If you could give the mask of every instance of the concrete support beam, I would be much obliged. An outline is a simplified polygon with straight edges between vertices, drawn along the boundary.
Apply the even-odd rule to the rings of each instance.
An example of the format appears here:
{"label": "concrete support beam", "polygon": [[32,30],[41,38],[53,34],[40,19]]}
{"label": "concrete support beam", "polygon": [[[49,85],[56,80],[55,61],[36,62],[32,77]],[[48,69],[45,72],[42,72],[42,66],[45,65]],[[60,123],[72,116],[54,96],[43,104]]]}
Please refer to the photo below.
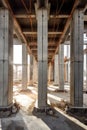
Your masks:
{"label": "concrete support beam", "polygon": [[31,55],[27,54],[28,58],[28,63],[27,72],[28,84],[29,86],[30,78],[30,56]]}
{"label": "concrete support beam", "polygon": [[3,108],[1,107],[5,108],[9,106],[13,103],[13,93],[12,95],[13,91],[13,21],[12,17],[9,12],[8,10],[4,9],[0,9],[0,108]]}
{"label": "concrete support beam", "polygon": [[[69,84],[70,82],[70,61],[68,61],[67,68],[67,80]],[[67,45],[67,57],[70,58],[70,45]]]}
{"label": "concrete support beam", "polygon": [[[37,35],[37,32],[33,31],[33,32],[26,30],[22,32],[24,33],[22,34],[29,35]],[[49,34],[47,35],[61,35],[63,33],[61,32],[53,31],[55,32],[51,31],[47,33]]]}
{"label": "concrete support beam", "polygon": [[22,44],[22,89],[27,89],[27,67],[28,63],[27,54],[27,49],[25,44]]}
{"label": "concrete support beam", "polygon": [[[87,52],[86,54],[86,89],[87,87]],[[86,47],[87,49],[87,44]]]}
{"label": "concrete support beam", "polygon": [[59,85],[59,65],[58,62],[59,64],[58,59],[58,54],[55,55],[54,64],[54,85]]}
{"label": "concrete support beam", "polygon": [[37,62],[35,58],[33,58],[33,82],[36,83],[37,83],[38,77],[38,69]]}
{"label": "concrete support beam", "polygon": [[[69,84],[70,82],[70,61],[68,61],[64,64],[66,64],[66,80]],[[70,45],[67,45],[67,57],[69,60],[70,56]]]}
{"label": "concrete support beam", "polygon": [[33,85],[33,55],[30,55],[30,85]]}
{"label": "concrete support beam", "polygon": [[48,13],[47,9],[37,9],[37,22],[38,34],[37,38],[38,36],[37,40],[38,38],[38,100],[37,107],[40,109],[46,109],[47,105],[47,73],[48,67],[47,69],[48,61],[48,57],[47,59],[48,55],[48,52],[47,54],[48,50],[47,51],[48,47]]}
{"label": "concrete support beam", "polygon": [[68,63],[66,61],[64,64],[64,81],[67,82],[68,82]]}
{"label": "concrete support beam", "polygon": [[48,82],[51,83],[49,82],[53,81],[53,64],[54,63],[50,62],[48,68],[49,66],[48,71]]}
{"label": "concrete support beam", "polygon": [[[16,14],[15,17],[17,18],[21,18],[26,19],[30,17],[33,19],[35,19],[37,17],[33,14],[25,14],[27,15],[23,14]],[[50,15],[49,18],[52,19],[59,19],[68,18],[70,16],[66,14],[59,14],[57,15]]]}
{"label": "concrete support beam", "polygon": [[59,49],[59,61],[58,59],[59,65],[59,88],[60,90],[64,90],[64,45],[62,44],[60,44]]}
{"label": "concrete support beam", "polygon": [[48,81],[50,84],[51,78],[51,63],[49,63],[48,68]]}
{"label": "concrete support beam", "polygon": [[70,102],[72,106],[77,107],[82,107],[83,105],[83,35],[84,25],[83,18],[84,14],[83,16],[83,11],[78,9],[76,9],[73,15],[71,25],[71,73],[70,88]]}

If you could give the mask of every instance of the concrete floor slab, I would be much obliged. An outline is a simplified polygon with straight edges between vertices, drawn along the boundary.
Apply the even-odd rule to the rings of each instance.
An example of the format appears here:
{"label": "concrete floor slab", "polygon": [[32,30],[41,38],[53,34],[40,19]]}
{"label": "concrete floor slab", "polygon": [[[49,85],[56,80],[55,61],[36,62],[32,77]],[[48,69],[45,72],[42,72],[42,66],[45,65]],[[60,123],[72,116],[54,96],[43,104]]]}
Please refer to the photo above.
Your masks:
{"label": "concrete floor slab", "polygon": [[[34,111],[30,114],[29,112],[27,113],[26,114],[23,110],[19,110],[21,111],[15,115],[8,118],[6,118],[0,119],[1,123],[1,127],[0,130],[87,130],[87,126],[82,123],[76,119],[67,115],[68,114],[64,114],[64,112],[60,110],[60,111],[56,109],[55,112],[55,114],[51,115],[44,113],[40,113],[33,110]],[[59,93],[56,93],[56,96],[54,92],[51,93],[48,93],[54,97],[54,96],[56,97],[50,100],[52,101],[56,101],[56,102],[58,101],[54,99],[57,97],[57,98],[63,94]],[[35,95],[37,92],[37,88],[35,87],[30,87],[30,89]],[[63,93],[66,94],[66,95],[63,96],[67,97],[67,94],[68,93]],[[27,95],[28,97],[28,92]],[[29,111],[29,109],[27,110]],[[30,91],[29,92],[30,94]]]}

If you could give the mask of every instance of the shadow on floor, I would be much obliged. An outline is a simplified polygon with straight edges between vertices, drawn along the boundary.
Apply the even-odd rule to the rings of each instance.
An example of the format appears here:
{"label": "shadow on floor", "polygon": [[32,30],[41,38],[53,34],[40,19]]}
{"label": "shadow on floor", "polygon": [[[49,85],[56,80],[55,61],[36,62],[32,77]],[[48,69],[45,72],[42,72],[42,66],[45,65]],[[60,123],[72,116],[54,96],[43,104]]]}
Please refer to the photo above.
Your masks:
{"label": "shadow on floor", "polygon": [[64,116],[59,112],[55,110],[55,115],[51,116],[53,115],[49,115],[45,113],[36,112],[34,109],[33,114],[33,115],[37,117],[38,118],[39,118],[44,121],[44,122],[50,129],[51,130],[87,130],[87,129],[85,129],[76,124],[75,123]]}
{"label": "shadow on floor", "polygon": [[28,129],[23,119],[21,114],[19,112],[18,114],[12,117],[4,118],[1,119],[1,126],[0,130],[28,130]]}

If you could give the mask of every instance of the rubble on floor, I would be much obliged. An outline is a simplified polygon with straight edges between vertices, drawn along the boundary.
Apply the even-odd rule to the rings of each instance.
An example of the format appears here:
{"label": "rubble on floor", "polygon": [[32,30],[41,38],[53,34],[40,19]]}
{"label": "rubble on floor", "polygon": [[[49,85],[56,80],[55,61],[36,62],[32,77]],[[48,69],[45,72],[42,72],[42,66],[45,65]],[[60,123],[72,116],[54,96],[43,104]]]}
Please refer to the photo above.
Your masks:
{"label": "rubble on floor", "polygon": [[28,89],[24,90],[18,90],[14,91],[13,96],[14,103],[15,101],[18,105],[19,103],[20,108],[24,111],[28,113],[28,112],[31,113],[32,113],[32,109],[33,110],[36,99],[36,95],[32,93],[32,91]]}

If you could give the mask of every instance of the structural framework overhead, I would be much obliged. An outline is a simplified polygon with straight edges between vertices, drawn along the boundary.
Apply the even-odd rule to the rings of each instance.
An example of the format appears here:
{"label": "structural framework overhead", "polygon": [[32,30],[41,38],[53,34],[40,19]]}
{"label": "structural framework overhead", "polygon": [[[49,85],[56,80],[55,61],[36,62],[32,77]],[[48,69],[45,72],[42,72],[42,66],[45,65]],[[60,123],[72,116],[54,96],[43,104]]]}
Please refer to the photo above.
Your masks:
{"label": "structural framework overhead", "polygon": [[[14,37],[18,37],[19,38],[26,44],[27,44],[29,53],[32,53],[37,59],[37,24],[35,8],[35,3],[39,3],[41,9],[42,7],[43,9],[44,3],[47,1],[39,0],[5,0],[1,0],[0,5],[1,6],[3,6],[9,9],[12,14],[14,18]],[[70,25],[71,19],[73,17],[71,17],[76,7],[80,8],[87,7],[86,6],[87,0],[81,1],[83,0],[49,0],[48,3],[50,3],[49,13],[48,30],[48,61],[52,60],[54,56],[58,51],[58,48],[59,44],[63,43],[65,39],[67,39],[68,38]],[[87,9],[85,8],[84,19],[85,28],[87,25]]]}

